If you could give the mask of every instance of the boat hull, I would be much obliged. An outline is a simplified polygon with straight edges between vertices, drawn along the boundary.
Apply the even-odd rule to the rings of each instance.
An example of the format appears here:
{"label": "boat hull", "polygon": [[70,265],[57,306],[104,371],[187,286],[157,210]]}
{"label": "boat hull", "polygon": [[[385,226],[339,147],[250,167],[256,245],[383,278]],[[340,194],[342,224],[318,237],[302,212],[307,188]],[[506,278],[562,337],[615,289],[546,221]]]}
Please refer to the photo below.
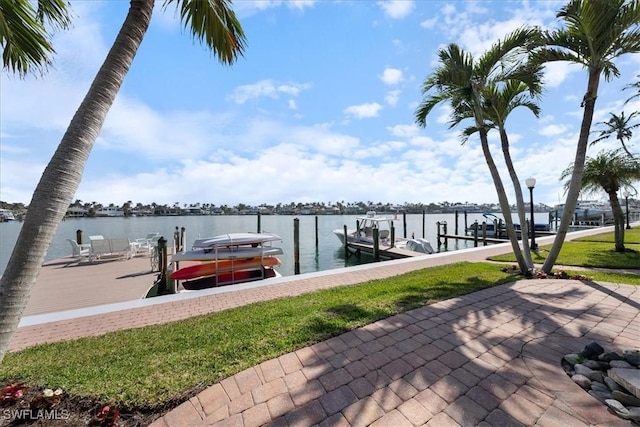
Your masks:
{"label": "boat hull", "polygon": [[243,258],[256,258],[281,255],[283,254],[282,248],[276,247],[254,247],[248,246],[246,247],[225,247],[209,249],[201,248],[174,254],[171,258],[171,262],[190,261],[205,261],[228,260]]}
{"label": "boat hull", "polygon": [[258,269],[238,271],[225,273],[213,276],[204,277],[182,282],[182,287],[186,290],[200,290],[237,283],[257,281],[277,277],[278,275],[275,270],[268,268],[263,269]]}
{"label": "boat hull", "polygon": [[281,265],[281,261],[277,257],[269,256],[269,257],[232,260],[223,260],[212,262],[208,262],[197,265],[190,266],[178,269],[171,274],[171,279],[176,280],[188,280],[201,277],[216,275],[236,271],[252,269],[258,269],[261,267],[275,267]]}

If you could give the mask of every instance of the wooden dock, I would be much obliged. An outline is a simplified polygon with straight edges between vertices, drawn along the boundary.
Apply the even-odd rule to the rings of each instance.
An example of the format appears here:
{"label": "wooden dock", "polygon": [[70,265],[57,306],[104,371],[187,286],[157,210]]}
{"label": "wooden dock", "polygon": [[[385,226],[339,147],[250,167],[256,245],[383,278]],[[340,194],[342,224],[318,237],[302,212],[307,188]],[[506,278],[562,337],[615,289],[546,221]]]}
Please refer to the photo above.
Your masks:
{"label": "wooden dock", "polygon": [[[378,249],[378,254],[380,258],[387,259],[396,259],[407,258],[422,255],[424,254],[409,250],[395,247],[387,247],[383,246]],[[348,243],[347,247],[351,255],[356,255],[356,256],[362,253],[366,253],[374,256],[374,250],[373,245],[360,243]]]}

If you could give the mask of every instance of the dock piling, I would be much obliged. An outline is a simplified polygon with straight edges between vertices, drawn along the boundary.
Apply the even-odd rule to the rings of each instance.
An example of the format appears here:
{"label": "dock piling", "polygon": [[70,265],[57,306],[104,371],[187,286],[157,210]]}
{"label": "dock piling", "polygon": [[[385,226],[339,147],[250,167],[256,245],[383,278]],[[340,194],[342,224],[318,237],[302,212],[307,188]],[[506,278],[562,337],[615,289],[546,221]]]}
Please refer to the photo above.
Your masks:
{"label": "dock piling", "polygon": [[[299,230],[299,219],[295,217],[294,222],[294,274],[296,275],[300,274],[300,253]],[[345,241],[346,239],[346,233],[345,235]]]}
{"label": "dock piling", "polygon": [[403,236],[406,240],[407,236],[407,227],[406,212],[403,212],[403,228],[404,232]]}
{"label": "dock piling", "polygon": [[444,237],[444,241],[445,251],[448,247],[448,239],[447,222],[445,221],[443,223]]}
{"label": "dock piling", "polygon": [[373,252],[374,260],[378,261],[380,259],[379,252],[379,229],[374,227],[372,231],[373,235]]}
{"label": "dock piling", "polygon": [[257,214],[257,232],[260,233],[261,233],[261,214],[259,211]]}
{"label": "dock piling", "polygon": [[316,214],[315,219],[315,244],[316,250],[319,246],[319,230],[318,221],[318,217]]}
{"label": "dock piling", "polygon": [[79,244],[77,245],[82,245],[83,241],[83,231],[80,229],[79,228],[76,232],[76,242]]}

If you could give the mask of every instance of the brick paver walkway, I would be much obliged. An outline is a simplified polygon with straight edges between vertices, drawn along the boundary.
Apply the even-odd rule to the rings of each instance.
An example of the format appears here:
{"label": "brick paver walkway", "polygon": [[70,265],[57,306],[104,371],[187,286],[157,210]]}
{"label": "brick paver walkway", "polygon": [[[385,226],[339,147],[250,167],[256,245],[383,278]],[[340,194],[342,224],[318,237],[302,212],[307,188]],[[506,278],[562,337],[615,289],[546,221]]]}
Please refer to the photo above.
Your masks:
{"label": "brick paver walkway", "polygon": [[563,354],[580,351],[588,343],[596,341],[609,350],[637,349],[640,338],[640,287],[590,283],[568,280],[530,280],[492,288],[441,302],[386,319],[260,364],[210,387],[153,423],[152,427],[202,426],[390,426],[568,426],[630,426],[631,422],[622,420],[607,411],[606,407],[573,383],[559,366]]}

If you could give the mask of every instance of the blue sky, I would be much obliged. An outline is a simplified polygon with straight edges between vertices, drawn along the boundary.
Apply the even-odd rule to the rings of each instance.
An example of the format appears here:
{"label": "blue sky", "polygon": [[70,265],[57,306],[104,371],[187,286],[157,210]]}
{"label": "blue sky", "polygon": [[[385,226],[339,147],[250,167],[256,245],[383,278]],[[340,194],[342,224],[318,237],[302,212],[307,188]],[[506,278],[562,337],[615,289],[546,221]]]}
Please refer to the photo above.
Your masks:
{"label": "blue sky", "polygon": [[[522,25],[539,25],[546,28],[557,25],[555,14],[564,2],[450,1],[260,1],[236,1],[234,5],[247,36],[247,50],[234,66],[223,66],[182,28],[173,6],[163,10],[159,1],[150,28],[90,156],[76,199],[121,205],[126,202],[239,204],[357,201],[404,203],[497,202],[497,196],[476,138],[461,146],[458,129],[448,130],[446,105],[432,111],[423,130],[414,124],[414,112],[421,99],[420,84],[437,66],[437,50],[453,42],[477,56],[507,33]],[[73,29],[55,35],[55,66],[44,77],[21,80],[3,73],[0,78],[0,200],[28,203],[38,180],[120,28],[128,7],[127,1],[72,1]],[[579,105],[586,87],[586,72],[575,65],[557,63],[547,67],[541,119],[536,119],[528,110],[516,111],[507,123],[516,167],[522,181],[531,175],[537,179],[535,201],[555,205],[565,197],[558,175],[573,160],[582,111]],[[640,100],[623,105],[631,93],[620,89],[640,75],[640,55],[628,55],[617,61],[622,77],[601,83],[594,122],[606,120],[610,114],[640,110]],[[590,148],[590,156],[617,143],[613,140]],[[496,134],[489,135],[496,160],[501,157]],[[631,142],[636,150],[640,148],[639,131]],[[602,194],[588,197],[605,200]]]}

